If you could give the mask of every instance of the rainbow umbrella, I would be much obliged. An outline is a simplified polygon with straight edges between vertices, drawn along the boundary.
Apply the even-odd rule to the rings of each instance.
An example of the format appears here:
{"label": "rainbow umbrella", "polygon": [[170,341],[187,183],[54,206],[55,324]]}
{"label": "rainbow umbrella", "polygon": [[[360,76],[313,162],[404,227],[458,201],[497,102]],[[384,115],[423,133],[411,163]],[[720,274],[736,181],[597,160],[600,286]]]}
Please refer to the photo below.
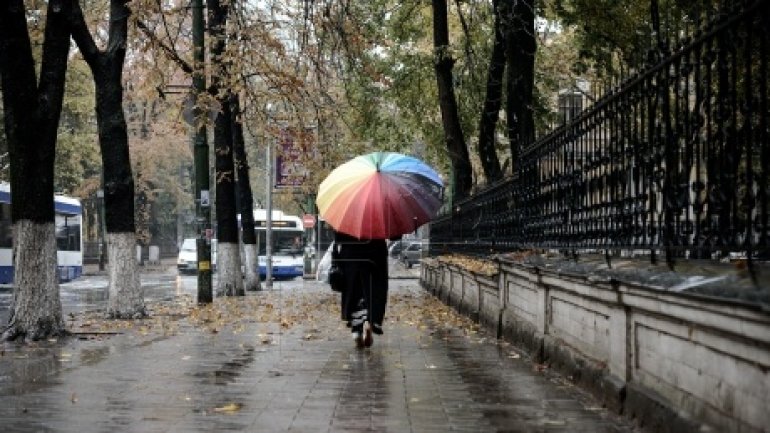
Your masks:
{"label": "rainbow umbrella", "polygon": [[443,184],[435,170],[416,158],[398,153],[384,152],[376,152],[359,156],[335,168],[319,186],[316,202],[321,216],[336,230],[361,239],[387,239],[411,232],[434,217],[442,202]]}

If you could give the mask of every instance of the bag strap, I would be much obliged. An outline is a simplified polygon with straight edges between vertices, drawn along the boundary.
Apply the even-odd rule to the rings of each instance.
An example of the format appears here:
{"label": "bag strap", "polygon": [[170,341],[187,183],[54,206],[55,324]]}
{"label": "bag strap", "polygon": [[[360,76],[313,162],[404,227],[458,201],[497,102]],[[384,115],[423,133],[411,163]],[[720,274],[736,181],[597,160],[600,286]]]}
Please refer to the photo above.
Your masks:
{"label": "bag strap", "polygon": [[331,252],[331,256],[332,262],[339,259],[339,253],[337,248],[338,246],[336,242],[335,241],[332,245]]}

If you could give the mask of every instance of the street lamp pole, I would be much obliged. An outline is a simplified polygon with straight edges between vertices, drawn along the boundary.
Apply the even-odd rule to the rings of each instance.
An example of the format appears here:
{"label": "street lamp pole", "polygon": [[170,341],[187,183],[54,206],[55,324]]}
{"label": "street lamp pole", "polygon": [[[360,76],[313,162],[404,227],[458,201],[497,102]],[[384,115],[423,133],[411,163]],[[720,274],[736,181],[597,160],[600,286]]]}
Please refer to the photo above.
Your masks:
{"label": "street lamp pole", "polygon": [[101,271],[105,270],[106,254],[106,249],[105,240],[106,240],[105,231],[104,199],[104,189],[100,189],[96,191],[97,199],[97,215],[99,223],[99,270]]}
{"label": "street lamp pole", "polygon": [[266,273],[265,284],[266,290],[272,289],[272,242],[272,217],[273,203],[272,196],[273,178],[272,149],[273,145],[272,138],[269,133],[266,142],[266,220],[265,234],[266,258]]}
{"label": "street lamp pole", "polygon": [[195,196],[196,210],[196,224],[198,235],[196,243],[197,253],[198,282],[197,287],[197,303],[202,304],[213,303],[211,253],[211,240],[212,234],[210,208],[210,196],[209,163],[206,127],[200,118],[201,110],[198,106],[198,96],[205,92],[204,26],[202,0],[192,0],[193,50],[194,67],[193,76],[193,94],[195,98],[195,104],[193,125],[194,131]]}

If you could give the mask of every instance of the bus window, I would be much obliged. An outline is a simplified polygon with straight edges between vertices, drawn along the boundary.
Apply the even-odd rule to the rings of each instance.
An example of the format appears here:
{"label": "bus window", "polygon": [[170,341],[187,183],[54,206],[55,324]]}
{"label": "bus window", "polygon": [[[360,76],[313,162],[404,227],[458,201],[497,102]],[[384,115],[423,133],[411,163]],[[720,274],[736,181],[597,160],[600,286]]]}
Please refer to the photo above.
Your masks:
{"label": "bus window", "polygon": [[276,254],[281,254],[292,255],[303,254],[303,250],[300,237],[294,232],[285,232],[277,231],[273,233],[275,245],[274,249]]}
{"label": "bus window", "polygon": [[56,214],[55,218],[57,249],[60,251],[80,251],[80,216],[71,216],[59,214]]}
{"label": "bus window", "polygon": [[0,248],[12,248],[12,233],[11,212],[11,208],[10,204],[6,203],[0,203]]}
{"label": "bus window", "polygon": [[[304,253],[303,247],[301,241],[301,237],[295,232],[276,231],[278,230],[272,232],[273,242],[272,250],[275,255],[295,255]],[[264,238],[265,234],[264,232],[260,232],[257,236],[258,254],[262,256],[266,255],[266,243]]]}

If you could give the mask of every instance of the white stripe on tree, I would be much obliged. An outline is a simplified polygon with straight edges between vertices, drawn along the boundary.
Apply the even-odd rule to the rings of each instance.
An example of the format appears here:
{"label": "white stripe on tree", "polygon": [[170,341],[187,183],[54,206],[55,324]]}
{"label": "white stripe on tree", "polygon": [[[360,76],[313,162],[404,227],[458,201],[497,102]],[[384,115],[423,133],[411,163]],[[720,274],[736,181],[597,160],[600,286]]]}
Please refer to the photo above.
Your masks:
{"label": "white stripe on tree", "polygon": [[19,220],[13,226],[14,252],[14,288],[9,325],[3,333],[3,338],[15,338],[23,335],[26,340],[35,340],[50,336],[60,335],[66,332],[62,316],[62,307],[59,292],[55,230],[54,222],[38,223],[27,220]]}
{"label": "white stripe on tree", "polygon": [[217,245],[217,272],[218,276],[217,293],[218,296],[227,296],[244,295],[244,290],[240,258],[240,251],[238,243],[232,243],[228,242],[224,243],[220,241]]}
{"label": "white stripe on tree", "polygon": [[143,290],[141,286],[136,255],[136,237],[134,233],[111,233],[107,232],[107,248],[109,267],[109,305],[107,316],[111,318],[125,319],[146,317],[148,315],[144,302]]}
{"label": "white stripe on tree", "polygon": [[258,261],[257,246],[254,244],[244,244],[245,275],[244,284],[245,290],[250,291],[261,290],[258,269]]}

